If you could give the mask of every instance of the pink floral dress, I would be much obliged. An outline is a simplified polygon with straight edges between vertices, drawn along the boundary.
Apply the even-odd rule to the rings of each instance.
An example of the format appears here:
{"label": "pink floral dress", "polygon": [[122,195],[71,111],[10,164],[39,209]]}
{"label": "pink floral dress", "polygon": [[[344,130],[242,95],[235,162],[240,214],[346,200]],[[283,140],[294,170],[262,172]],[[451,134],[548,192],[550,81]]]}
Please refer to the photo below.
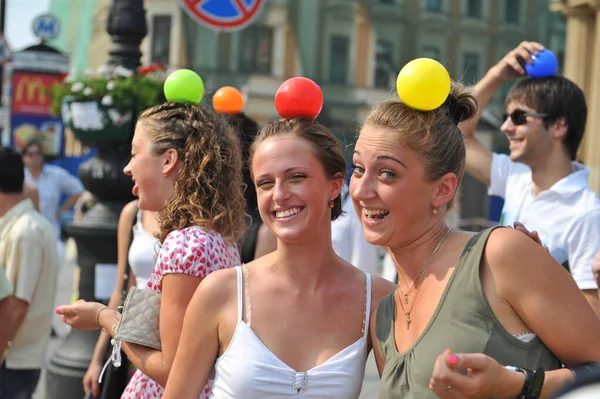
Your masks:
{"label": "pink floral dress", "polygon": [[[218,232],[206,232],[199,227],[190,227],[184,229],[171,232],[165,239],[158,254],[156,264],[148,283],[149,289],[161,292],[161,283],[164,276],[168,274],[184,274],[204,278],[211,272],[221,269],[230,268],[241,264],[238,250],[235,244],[226,242]],[[164,391],[163,387],[137,369],[127,386],[121,398],[126,399],[142,399],[161,398]],[[205,388],[199,399],[209,398],[211,382]]]}

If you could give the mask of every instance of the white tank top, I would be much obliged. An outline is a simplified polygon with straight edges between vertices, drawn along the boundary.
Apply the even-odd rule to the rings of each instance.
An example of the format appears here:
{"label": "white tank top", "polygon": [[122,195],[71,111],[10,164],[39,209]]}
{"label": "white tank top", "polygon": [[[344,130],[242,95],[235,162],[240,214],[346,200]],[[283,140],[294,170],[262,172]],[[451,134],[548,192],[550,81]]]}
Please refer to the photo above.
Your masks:
{"label": "white tank top", "polygon": [[136,223],[133,227],[133,239],[130,245],[128,256],[128,261],[133,272],[136,278],[136,286],[141,289],[148,289],[148,281],[154,268],[156,257],[159,247],[159,240],[144,229],[142,221],[142,211],[138,209]]}
{"label": "white tank top", "polygon": [[285,399],[295,397],[306,399],[355,399],[359,397],[364,377],[368,346],[367,342],[371,297],[371,275],[366,273],[366,302],[362,337],[320,365],[299,373],[288,366],[271,352],[242,319],[243,295],[243,280],[241,267],[237,266],[238,298],[238,322],[230,344],[224,354],[217,359],[215,367],[216,376],[210,398],[219,399]]}

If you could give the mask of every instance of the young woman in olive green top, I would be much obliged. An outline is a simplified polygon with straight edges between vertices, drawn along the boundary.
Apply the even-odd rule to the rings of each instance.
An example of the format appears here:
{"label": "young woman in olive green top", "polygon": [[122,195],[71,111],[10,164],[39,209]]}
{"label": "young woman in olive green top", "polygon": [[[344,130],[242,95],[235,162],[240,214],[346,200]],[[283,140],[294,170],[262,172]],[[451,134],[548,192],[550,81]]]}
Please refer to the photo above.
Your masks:
{"label": "young woman in olive green top", "polygon": [[[465,161],[465,149],[458,122],[471,118],[477,108],[475,98],[457,85],[453,85],[452,94],[441,108],[425,112],[414,110],[396,100],[381,102],[370,112],[360,133],[353,157],[354,171],[350,185],[350,192],[367,240],[390,251],[397,267],[399,282],[397,290],[382,300],[371,323],[371,336],[381,380],[379,398],[425,399],[430,398],[547,398],[556,388],[573,377],[573,373],[560,364],[573,365],[600,360],[600,321],[568,273],[542,247],[521,233],[507,228],[488,230],[478,234],[450,231],[444,222],[444,216],[451,207],[463,176]],[[503,366],[516,366],[522,370],[508,369]]]}

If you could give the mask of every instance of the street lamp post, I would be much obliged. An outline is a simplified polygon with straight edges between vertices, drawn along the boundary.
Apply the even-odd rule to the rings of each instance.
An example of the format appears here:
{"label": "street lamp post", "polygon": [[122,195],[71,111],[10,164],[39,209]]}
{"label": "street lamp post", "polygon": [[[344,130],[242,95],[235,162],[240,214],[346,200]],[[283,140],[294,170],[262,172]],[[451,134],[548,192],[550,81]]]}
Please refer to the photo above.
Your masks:
{"label": "street lamp post", "polygon": [[[86,214],[82,220],[67,227],[67,232],[75,240],[78,251],[78,263],[81,270],[79,288],[80,298],[89,301],[95,301],[95,271],[98,264],[117,265],[117,226],[120,212],[126,202],[132,199],[132,180],[123,174],[122,170],[127,161],[130,149],[130,139],[122,144],[98,145],[98,152],[96,156],[85,162],[79,167],[79,176],[85,188],[97,198],[97,202]],[[82,379],[90,363],[98,335],[97,331],[92,332],[72,329],[47,362],[46,399],[81,399],[84,395],[82,384]],[[123,67],[135,72],[140,65],[140,43],[147,33],[147,28],[143,0],[112,0],[106,28],[114,44],[109,51],[109,65]]]}

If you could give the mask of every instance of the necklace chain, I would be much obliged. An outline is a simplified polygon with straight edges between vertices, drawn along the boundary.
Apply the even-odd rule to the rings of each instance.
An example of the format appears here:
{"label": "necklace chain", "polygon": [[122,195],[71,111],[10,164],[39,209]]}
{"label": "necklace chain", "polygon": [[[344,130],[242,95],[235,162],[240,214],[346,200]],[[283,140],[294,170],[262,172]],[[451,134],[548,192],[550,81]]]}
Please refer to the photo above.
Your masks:
{"label": "necklace chain", "polygon": [[[401,289],[398,283],[398,288],[395,292],[397,298],[403,312],[405,316],[405,321],[406,329],[409,329],[411,321],[410,316],[420,291],[425,275],[426,271],[432,262],[435,256],[450,233],[452,229],[448,229],[436,246],[428,259],[417,276],[417,278],[407,293],[404,293]],[[417,290],[413,301],[407,311],[405,308],[403,302],[400,297],[400,291],[404,296],[404,302],[408,305],[408,296],[413,290],[416,285]]]}
{"label": "necklace chain", "polygon": [[419,272],[416,278],[413,282],[413,283],[409,289],[405,294],[401,287],[399,283],[397,287],[399,291],[404,297],[404,303],[408,305],[409,297],[416,286],[418,281],[421,277],[425,271],[428,265],[429,261],[424,264],[424,265]]}

